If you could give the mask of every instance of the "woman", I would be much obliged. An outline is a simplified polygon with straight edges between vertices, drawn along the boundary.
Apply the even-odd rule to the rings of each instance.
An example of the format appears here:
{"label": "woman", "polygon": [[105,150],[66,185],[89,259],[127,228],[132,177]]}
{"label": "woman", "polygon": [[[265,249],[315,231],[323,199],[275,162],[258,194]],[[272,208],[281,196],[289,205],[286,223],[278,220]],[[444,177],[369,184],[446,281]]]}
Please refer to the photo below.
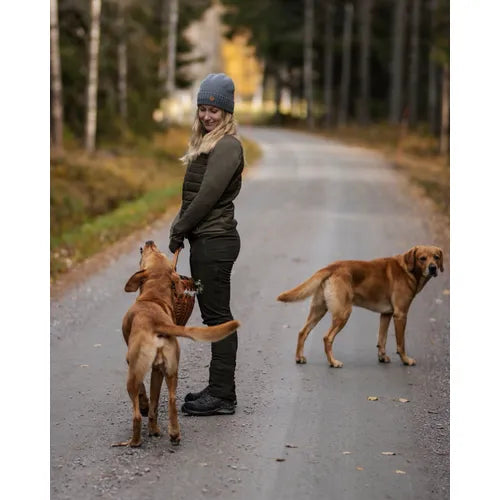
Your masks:
{"label": "woman", "polygon": [[[226,74],[209,74],[202,82],[197,97],[198,108],[187,153],[181,159],[187,166],[183,185],[181,210],[173,221],[170,233],[170,250],[174,252],[183,245],[184,237],[190,241],[190,265],[192,278],[201,282],[202,290],[197,297],[203,321],[208,326],[219,324],[233,319],[230,308],[230,280],[232,268],[240,249],[240,239],[236,227],[233,202],[240,190],[242,172],[244,164],[243,149],[237,136],[236,125],[233,117],[234,105],[234,83]],[[236,363],[237,337],[236,332],[221,341],[212,344],[212,357],[210,365],[208,386],[200,392],[187,394],[181,410],[190,415],[234,414],[236,402],[234,375]]]}

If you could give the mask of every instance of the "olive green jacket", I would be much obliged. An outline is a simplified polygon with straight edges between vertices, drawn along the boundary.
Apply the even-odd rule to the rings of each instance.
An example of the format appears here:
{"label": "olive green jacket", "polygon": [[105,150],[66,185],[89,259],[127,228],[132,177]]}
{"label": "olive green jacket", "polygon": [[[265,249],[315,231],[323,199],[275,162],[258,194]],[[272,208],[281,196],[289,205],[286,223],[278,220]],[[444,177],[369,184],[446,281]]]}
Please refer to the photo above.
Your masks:
{"label": "olive green jacket", "polygon": [[235,136],[225,135],[209,154],[203,153],[190,162],[187,168],[183,184],[181,209],[172,223],[170,234],[171,239],[181,242],[185,238],[196,238],[201,236],[217,234],[226,232],[236,227],[237,223],[234,217],[234,200],[240,191],[242,174],[244,163],[243,150],[240,142]]}

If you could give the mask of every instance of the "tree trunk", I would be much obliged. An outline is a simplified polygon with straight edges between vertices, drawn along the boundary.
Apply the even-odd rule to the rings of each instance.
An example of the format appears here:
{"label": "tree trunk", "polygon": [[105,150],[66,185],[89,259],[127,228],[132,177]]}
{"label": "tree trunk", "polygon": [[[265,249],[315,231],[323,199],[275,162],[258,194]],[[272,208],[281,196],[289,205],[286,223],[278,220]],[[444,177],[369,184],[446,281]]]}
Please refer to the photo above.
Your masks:
{"label": "tree trunk", "polygon": [[177,44],[178,15],[179,7],[178,0],[170,0],[169,6],[168,29],[167,76],[166,74],[165,90],[168,97],[172,96],[175,89],[176,58]]}
{"label": "tree trunk", "polygon": [[370,56],[371,34],[371,18],[372,0],[360,0],[360,19],[361,41],[359,64],[360,90],[360,95],[358,113],[358,119],[360,124],[365,126],[369,124],[370,120],[370,112],[369,108],[370,102]]}
{"label": "tree trunk", "polygon": [[340,98],[338,122],[339,126],[345,126],[347,122],[347,118],[349,102],[349,88],[350,84],[351,62],[352,29],[353,13],[354,9],[352,3],[345,4],[344,13],[343,42],[342,64],[341,75]]}
{"label": "tree trunk", "polygon": [[389,121],[393,124],[398,124],[401,114],[402,92],[403,60],[404,46],[404,41],[406,14],[406,0],[395,0],[395,6],[393,28],[393,39],[392,50],[391,73],[390,96],[390,102]]}
{"label": "tree trunk", "polygon": [[333,58],[333,43],[334,27],[333,22],[334,0],[326,0],[325,21],[325,34],[324,41],[325,45],[324,60],[324,95],[325,117],[325,127],[330,128],[333,123],[333,79],[334,75]]}
{"label": "tree trunk", "polygon": [[51,50],[50,54],[51,72],[52,104],[52,111],[53,129],[52,138],[54,147],[58,150],[62,150],[63,146],[63,107],[62,84],[59,45],[58,3],[58,0],[51,0],[50,9],[50,21]]}
{"label": "tree trunk", "polygon": [[435,45],[436,27],[436,12],[438,4],[438,0],[431,0],[430,7],[430,21],[431,25],[430,30],[431,32],[430,36],[431,42],[429,53],[429,62],[428,99],[428,120],[429,128],[432,134],[437,134],[438,132],[437,120],[438,104],[438,68],[435,59],[435,55],[436,49]]}
{"label": "tree trunk", "polygon": [[117,21],[118,27],[118,36],[119,38],[117,51],[118,75],[118,91],[119,113],[123,124],[125,125],[127,121],[127,75],[128,71],[127,56],[127,41],[125,23],[125,12],[124,0],[119,0]]}
{"label": "tree trunk", "polygon": [[314,0],[305,0],[304,7],[305,5],[304,44],[304,91],[307,108],[307,124],[310,129],[314,126],[313,107],[313,40],[314,18]]}
{"label": "tree trunk", "polygon": [[440,153],[445,154],[449,152],[449,115],[450,111],[449,96],[449,67],[447,62],[443,67],[442,84],[441,113],[441,123],[440,146]]}
{"label": "tree trunk", "polygon": [[88,153],[95,152],[97,111],[98,72],[100,34],[100,24],[101,0],[91,0],[90,32],[89,51],[88,79],[87,86],[87,95],[86,99],[87,105],[85,148]]}
{"label": "tree trunk", "polygon": [[409,72],[409,123],[410,127],[414,127],[418,120],[418,91],[419,59],[419,45],[420,39],[419,35],[420,25],[420,20],[421,0],[412,0],[411,31],[410,61]]}

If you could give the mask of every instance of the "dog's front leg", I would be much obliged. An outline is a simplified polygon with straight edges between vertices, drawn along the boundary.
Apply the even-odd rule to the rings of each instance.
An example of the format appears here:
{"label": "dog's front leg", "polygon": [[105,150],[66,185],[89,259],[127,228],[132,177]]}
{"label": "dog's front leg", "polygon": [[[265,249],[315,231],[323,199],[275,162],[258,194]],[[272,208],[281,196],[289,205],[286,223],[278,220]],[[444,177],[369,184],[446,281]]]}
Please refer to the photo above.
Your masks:
{"label": "dog's front leg", "polygon": [[397,351],[401,359],[404,364],[412,366],[416,364],[416,361],[412,358],[408,357],[405,351],[405,338],[404,338],[407,319],[406,312],[396,311],[393,316],[394,320],[396,339],[397,347]]}
{"label": "dog's front leg", "polygon": [[380,314],[380,321],[378,339],[377,345],[378,351],[378,358],[379,362],[384,363],[390,363],[390,358],[386,354],[386,347],[387,335],[390,322],[392,316],[392,312],[387,314]]}

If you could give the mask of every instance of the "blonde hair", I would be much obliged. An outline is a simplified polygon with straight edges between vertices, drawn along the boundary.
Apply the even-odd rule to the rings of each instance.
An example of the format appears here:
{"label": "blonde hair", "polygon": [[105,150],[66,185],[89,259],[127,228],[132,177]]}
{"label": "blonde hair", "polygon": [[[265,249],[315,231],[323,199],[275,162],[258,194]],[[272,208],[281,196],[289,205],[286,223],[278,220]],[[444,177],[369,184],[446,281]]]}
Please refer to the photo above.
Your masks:
{"label": "blonde hair", "polygon": [[210,152],[221,138],[226,135],[232,135],[239,139],[237,131],[237,124],[232,113],[221,110],[222,114],[222,119],[218,126],[210,132],[204,133],[204,128],[199,118],[198,109],[194,121],[192,128],[192,132],[187,151],[180,159],[185,166],[200,154]]}

